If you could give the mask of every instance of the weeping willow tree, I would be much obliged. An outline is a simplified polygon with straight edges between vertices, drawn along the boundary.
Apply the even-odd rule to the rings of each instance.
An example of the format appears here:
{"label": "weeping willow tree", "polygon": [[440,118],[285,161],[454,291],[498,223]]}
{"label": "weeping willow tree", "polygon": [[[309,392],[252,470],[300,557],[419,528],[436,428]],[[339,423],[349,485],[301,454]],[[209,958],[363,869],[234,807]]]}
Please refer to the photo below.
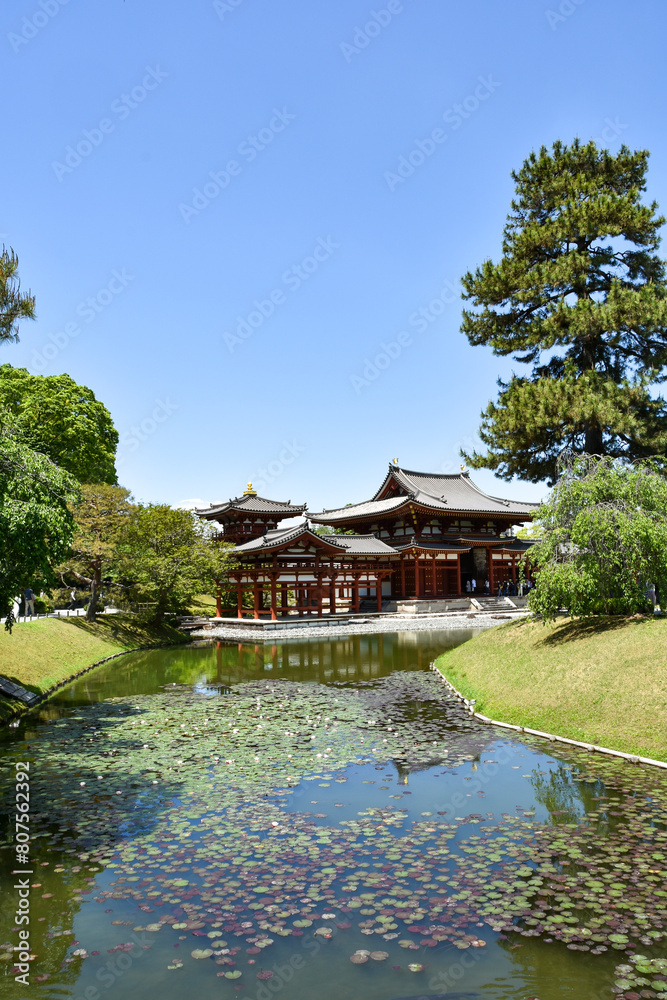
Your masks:
{"label": "weeping willow tree", "polygon": [[537,573],[537,588],[530,593],[529,607],[547,620],[553,619],[559,608],[565,608],[572,616],[625,615],[652,609],[652,601],[648,595],[654,587],[667,598],[667,481],[653,463],[645,462],[630,466],[612,457],[581,456],[568,452],[559,459],[559,476],[549,501],[542,506],[536,519],[543,533],[531,552],[531,561]]}

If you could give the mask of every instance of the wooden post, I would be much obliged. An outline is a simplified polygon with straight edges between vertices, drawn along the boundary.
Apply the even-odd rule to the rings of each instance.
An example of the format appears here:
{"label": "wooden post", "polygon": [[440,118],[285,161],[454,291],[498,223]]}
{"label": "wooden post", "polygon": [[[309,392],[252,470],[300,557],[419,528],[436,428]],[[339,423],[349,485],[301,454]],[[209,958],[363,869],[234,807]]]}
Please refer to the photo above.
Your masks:
{"label": "wooden post", "polygon": [[359,574],[355,572],[354,576],[353,589],[353,607],[354,613],[359,613]]}
{"label": "wooden post", "polygon": [[403,554],[401,554],[400,559],[401,583],[401,595],[404,599],[406,597],[405,584],[405,562]]}
{"label": "wooden post", "polygon": [[415,595],[418,599],[420,595],[420,584],[419,561],[419,556],[417,552],[414,553],[415,571]]}
{"label": "wooden post", "polygon": [[457,553],[457,563],[458,585],[458,593],[460,597],[462,593],[461,568],[461,553]]}
{"label": "wooden post", "polygon": [[240,620],[243,616],[243,588],[240,578],[237,582],[237,616]]}
{"label": "wooden post", "polygon": [[336,574],[337,573],[333,572],[331,577],[330,592],[330,615],[336,615]]}
{"label": "wooden post", "polygon": [[263,596],[263,587],[260,583],[256,575],[253,582],[254,610],[254,618],[259,620],[260,596],[260,588]]}
{"label": "wooden post", "polygon": [[277,582],[275,573],[271,573],[271,618],[274,622],[277,618]]}
{"label": "wooden post", "polygon": [[437,564],[436,560],[437,556],[434,552],[433,557],[432,565],[433,579],[433,596],[436,597],[437,595]]}
{"label": "wooden post", "polygon": [[381,613],[382,607],[382,577],[380,574],[376,574],[376,585],[377,607],[377,611]]}
{"label": "wooden post", "polygon": [[221,588],[220,583],[216,580],[216,616],[220,619],[222,616],[222,609]]}

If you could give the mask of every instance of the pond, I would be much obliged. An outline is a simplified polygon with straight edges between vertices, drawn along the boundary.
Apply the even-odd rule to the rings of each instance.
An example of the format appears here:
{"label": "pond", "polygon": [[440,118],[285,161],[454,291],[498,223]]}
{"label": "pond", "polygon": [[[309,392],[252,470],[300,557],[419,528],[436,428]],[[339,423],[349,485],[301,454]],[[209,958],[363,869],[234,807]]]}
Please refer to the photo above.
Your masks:
{"label": "pond", "polygon": [[[142,999],[158,991],[163,1000],[206,997],[302,1000],[378,1000],[430,996],[494,1000],[589,1000],[667,995],[664,936],[667,931],[667,778],[656,771],[526,738],[516,739],[470,718],[428,666],[436,654],[474,634],[463,630],[354,636],[259,645],[213,643],[131,654],[80,678],[2,739],[3,891],[0,919],[0,996],[65,1000]],[[29,763],[31,866],[16,876],[14,765]],[[30,990],[15,983],[18,887],[29,881]]]}

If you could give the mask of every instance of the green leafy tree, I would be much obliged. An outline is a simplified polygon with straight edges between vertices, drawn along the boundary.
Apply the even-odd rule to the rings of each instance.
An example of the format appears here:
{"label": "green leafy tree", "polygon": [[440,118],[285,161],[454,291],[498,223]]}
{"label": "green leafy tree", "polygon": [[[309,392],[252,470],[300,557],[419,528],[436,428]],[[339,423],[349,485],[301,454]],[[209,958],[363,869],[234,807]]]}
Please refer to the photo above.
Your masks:
{"label": "green leafy tree", "polygon": [[499,382],[500,396],[483,411],[480,437],[488,451],[463,455],[472,468],[491,468],[504,480],[516,476],[534,482],[555,479],[558,458],[565,450],[633,459],[667,456],[667,403],[650,388],[665,379],[667,360],[667,301],[664,263],[658,256],[660,218],[656,203],[642,204],[649,153],[622,147],[616,155],[576,140],[569,147],[560,142],[531,155],[512,176],[517,188],[505,229],[500,263],[486,262],[463,277],[464,298],[475,308],[463,311],[462,329],[472,346],[487,345],[496,353],[533,366],[530,374]]}
{"label": "green leafy tree", "polygon": [[0,368],[0,404],[15,415],[26,443],[52,459],[55,463],[75,476],[79,482],[116,484],[115,457],[118,440],[118,435],[109,412],[89,388],[79,385],[68,375],[46,376],[32,375],[25,369],[18,369],[4,363]]}
{"label": "green leafy tree", "polygon": [[667,480],[652,462],[630,467],[612,458],[566,455],[560,461],[561,474],[548,502],[542,505],[535,518],[543,533],[531,551],[531,561],[537,571],[537,587],[530,592],[529,607],[547,620],[553,619],[559,608],[566,608],[573,617],[600,614],[627,615],[652,608],[646,592],[655,585],[660,593],[667,596]]}
{"label": "green leafy tree", "polygon": [[8,616],[6,626],[11,630],[12,623],[11,612],[13,598],[28,585],[37,590],[50,587],[56,580],[55,567],[67,552],[73,535],[74,523],[70,506],[79,498],[79,487],[73,477],[59,468],[47,457],[36,453],[26,446],[12,418],[0,411],[0,616]]}
{"label": "green leafy tree", "polygon": [[129,491],[125,488],[104,484],[89,484],[81,486],[81,498],[72,511],[76,526],[69,553],[59,568],[60,577],[72,579],[89,587],[91,594],[86,616],[90,620],[95,620],[97,602],[103,578],[116,575],[120,561],[119,544],[122,533],[130,518],[132,508]]}
{"label": "green leafy tree", "polygon": [[21,319],[35,319],[35,298],[29,293],[21,293],[18,275],[18,258],[12,249],[7,250],[4,246],[0,255],[0,341],[18,341],[18,324]]}
{"label": "green leafy tree", "polygon": [[228,573],[233,564],[233,546],[214,541],[210,530],[189,511],[158,504],[137,507],[125,530],[122,544],[124,577],[134,582],[134,588],[139,600],[154,605],[151,621],[159,626],[168,612],[179,612],[188,607],[195,596],[207,590],[212,584],[224,588]]}

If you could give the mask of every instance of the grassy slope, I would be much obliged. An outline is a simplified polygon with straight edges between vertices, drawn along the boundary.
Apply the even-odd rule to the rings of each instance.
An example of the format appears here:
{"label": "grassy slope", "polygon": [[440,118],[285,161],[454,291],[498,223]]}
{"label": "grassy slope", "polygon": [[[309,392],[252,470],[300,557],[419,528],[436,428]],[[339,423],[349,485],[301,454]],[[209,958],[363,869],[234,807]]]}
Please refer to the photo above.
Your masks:
{"label": "grassy slope", "polygon": [[647,618],[563,620],[549,626],[529,621],[513,622],[489,630],[437,659],[437,667],[467,698],[477,698],[477,710],[492,718],[636,754],[667,760],[667,620]]}
{"label": "grassy slope", "polygon": [[[131,650],[143,646],[182,642],[187,640],[180,632],[166,625],[157,630],[137,621],[129,616],[116,615],[100,618],[96,623],[88,623],[84,618],[45,619],[15,626],[11,635],[0,629],[0,674],[22,685],[30,690],[42,693],[73,676],[92,664],[115,653]],[[0,711],[0,718],[7,714]]]}

